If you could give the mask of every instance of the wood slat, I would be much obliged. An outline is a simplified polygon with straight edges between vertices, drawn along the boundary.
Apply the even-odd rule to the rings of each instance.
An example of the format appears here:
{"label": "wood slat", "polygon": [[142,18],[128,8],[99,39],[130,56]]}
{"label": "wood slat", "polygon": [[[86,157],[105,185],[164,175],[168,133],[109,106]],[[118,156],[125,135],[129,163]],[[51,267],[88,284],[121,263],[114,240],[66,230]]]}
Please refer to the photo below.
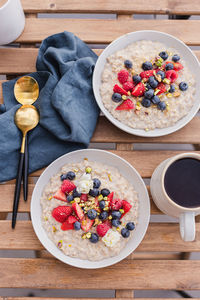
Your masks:
{"label": "wood slat", "polygon": [[193,15],[200,14],[199,0],[193,0],[192,4],[186,0],[177,1],[165,0],[154,0],[150,1],[142,0],[135,0],[134,2],[131,0],[122,1],[114,0],[87,0],[83,1],[77,0],[69,1],[71,0],[42,0],[44,1],[32,0],[33,1],[22,0],[22,4],[24,9],[26,13],[34,13],[38,12],[45,13],[77,13],[119,13],[128,14],[132,13],[139,14],[145,14],[195,14]]}
{"label": "wood slat", "polygon": [[[185,242],[181,239],[179,229],[179,224],[173,223],[150,223],[146,234],[143,241],[136,250],[137,254],[139,252],[198,252],[200,248],[200,227],[197,225],[196,232],[196,240],[193,242]],[[9,249],[16,250],[44,250],[43,246],[39,241],[34,232],[31,221],[18,221],[14,231],[11,227],[11,221],[0,220],[0,249],[9,250]],[[134,252],[131,257],[134,258]]]}
{"label": "wood slat", "polygon": [[27,19],[25,28],[21,36],[15,41],[22,43],[36,43],[41,41],[48,36],[66,30],[70,31],[86,42],[91,43],[109,43],[114,39],[128,32],[147,29],[152,30],[159,30],[173,35],[179,38],[189,45],[200,45],[200,40],[198,35],[200,27],[200,20],[192,20],[188,21],[182,20],[121,20],[110,20],[78,19],[38,19],[30,18]]}
{"label": "wood slat", "polygon": [[[34,299],[30,297],[0,297],[0,300],[73,300],[75,299],[73,298],[57,298],[53,297],[49,298],[41,297],[34,297]],[[78,297],[74,298],[77,300],[102,300],[102,298],[76,298]],[[155,300],[155,298],[134,298],[134,300]],[[156,298],[156,300],[174,300],[174,298]],[[103,298],[105,300],[111,300],[114,298]],[[200,298],[192,298],[195,300],[199,300]],[[132,300],[132,298],[128,297],[130,298],[126,298],[128,300]],[[123,300],[124,298],[118,298],[118,300]]]}
{"label": "wood slat", "polygon": [[119,263],[104,269],[88,270],[82,270],[67,265],[55,259],[46,259],[0,258],[1,271],[0,284],[0,288],[19,288],[54,289],[115,289],[155,289],[196,290],[200,289],[200,261],[196,260],[195,261],[153,260],[125,260]]}

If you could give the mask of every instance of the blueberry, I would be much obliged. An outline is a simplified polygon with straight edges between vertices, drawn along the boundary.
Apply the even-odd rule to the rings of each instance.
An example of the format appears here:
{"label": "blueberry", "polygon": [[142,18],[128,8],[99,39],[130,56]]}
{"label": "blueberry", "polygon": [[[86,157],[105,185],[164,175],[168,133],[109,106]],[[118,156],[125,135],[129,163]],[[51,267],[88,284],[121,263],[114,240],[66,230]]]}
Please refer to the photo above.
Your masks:
{"label": "blueberry", "polygon": [[67,179],[67,174],[62,174],[60,177],[60,178],[62,181]]}
{"label": "blueberry", "polygon": [[182,91],[184,91],[188,89],[188,84],[185,82],[181,82],[179,85],[179,89]]}
{"label": "blueberry", "polygon": [[154,96],[154,90],[152,89],[150,89],[144,93],[145,98],[150,99]]}
{"label": "blueberry", "polygon": [[6,111],[6,107],[5,104],[0,104],[0,113],[4,113]]}
{"label": "blueberry", "polygon": [[112,218],[115,219],[120,219],[121,215],[122,214],[118,211],[113,211],[111,214]]}
{"label": "blueberry", "polygon": [[72,180],[74,180],[76,176],[74,172],[70,171],[66,174],[67,179]]}
{"label": "blueberry", "polygon": [[175,92],[175,86],[176,85],[172,84],[171,83],[169,92],[171,93]]}
{"label": "blueberry", "polygon": [[158,83],[158,81],[153,77],[155,76],[150,76],[148,80],[148,82],[153,89],[155,89],[157,87]]}
{"label": "blueberry", "polygon": [[145,70],[151,70],[153,67],[151,62],[147,61],[142,64],[142,69]]}
{"label": "blueberry", "polygon": [[174,67],[172,63],[168,63],[167,65],[166,63],[165,69],[168,70],[172,70]]}
{"label": "blueberry", "polygon": [[93,188],[99,188],[101,184],[101,182],[98,178],[94,178],[93,181]]}
{"label": "blueberry", "polygon": [[77,189],[75,188],[73,191],[73,196],[74,198],[79,197],[81,197],[81,193],[78,193]]}
{"label": "blueberry", "polygon": [[180,56],[178,54],[174,54],[172,58],[172,59],[174,62],[178,62],[180,60]]}
{"label": "blueberry", "polygon": [[88,218],[92,220],[94,220],[97,216],[97,211],[94,209],[90,209],[87,213]]}
{"label": "blueberry", "polygon": [[157,106],[158,109],[162,111],[164,111],[166,108],[166,106],[165,102],[161,101],[160,101]]}
{"label": "blueberry", "polygon": [[143,98],[141,103],[142,105],[143,106],[147,108],[151,106],[151,101],[149,99],[145,98]]}
{"label": "blueberry", "polygon": [[160,99],[156,94],[151,100],[153,104],[158,104],[160,101]]}
{"label": "blueberry", "polygon": [[90,189],[89,194],[89,195],[93,197],[97,197],[99,194],[99,190],[96,188],[92,188],[94,189]]}
{"label": "blueberry", "polygon": [[74,200],[74,199],[73,195],[68,195],[67,197],[67,201],[70,202]]}
{"label": "blueberry", "polygon": [[147,90],[152,89],[152,86],[151,88],[150,83],[149,85],[147,82],[146,87]]}
{"label": "blueberry", "polygon": [[122,228],[121,233],[121,234],[124,238],[128,238],[130,235],[130,231],[126,228]]}
{"label": "blueberry", "polygon": [[102,211],[105,207],[105,201],[103,200],[99,202],[99,206],[101,210],[102,208]]}
{"label": "blueberry", "polygon": [[126,228],[131,231],[135,229],[135,225],[134,222],[129,222],[126,224]]}
{"label": "blueberry", "polygon": [[124,66],[129,69],[130,68],[132,68],[132,62],[129,60],[125,60],[124,62]]}
{"label": "blueberry", "polygon": [[105,211],[104,211],[100,213],[99,218],[99,219],[103,220],[106,220],[108,216],[108,213]]}
{"label": "blueberry", "polygon": [[141,82],[142,78],[138,75],[134,75],[132,78],[135,84],[136,82],[136,84],[140,82]]}
{"label": "blueberry", "polygon": [[121,223],[122,222],[118,220],[120,219],[113,219],[112,221],[112,225],[115,227],[119,227],[119,226]]}
{"label": "blueberry", "polygon": [[90,239],[89,238],[90,242],[95,243],[97,243],[99,241],[99,237],[96,233],[92,233]]}
{"label": "blueberry", "polygon": [[112,100],[117,103],[121,101],[122,101],[122,96],[118,93],[113,93],[112,96]]}
{"label": "blueberry", "polygon": [[102,188],[101,193],[103,197],[107,197],[110,193],[110,191],[109,190],[105,188],[106,189],[103,189]]}
{"label": "blueberry", "polygon": [[159,56],[164,60],[166,60],[168,57],[168,55],[166,51],[163,51],[159,53]]}
{"label": "blueberry", "polygon": [[165,73],[164,72],[160,70],[160,71],[157,72],[158,75],[160,75],[162,80],[165,78]]}
{"label": "blueberry", "polygon": [[80,222],[76,221],[74,224],[74,229],[77,231],[81,229],[81,225]]}

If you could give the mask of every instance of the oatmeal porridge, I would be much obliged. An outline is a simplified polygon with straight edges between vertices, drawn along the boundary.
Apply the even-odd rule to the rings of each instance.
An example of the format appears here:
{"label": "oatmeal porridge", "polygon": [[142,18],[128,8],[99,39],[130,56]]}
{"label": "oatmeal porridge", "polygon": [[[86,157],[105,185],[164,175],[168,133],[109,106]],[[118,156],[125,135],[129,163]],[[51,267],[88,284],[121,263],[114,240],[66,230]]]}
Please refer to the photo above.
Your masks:
{"label": "oatmeal porridge", "polygon": [[138,215],[138,196],[132,185],[124,178],[116,168],[103,164],[86,160],[85,159],[78,163],[69,163],[62,167],[58,174],[54,175],[46,186],[41,197],[42,217],[42,224],[48,235],[55,245],[68,256],[95,261],[118,255],[120,251],[124,248],[130,237],[134,234],[134,230],[137,225]]}
{"label": "oatmeal porridge", "polygon": [[130,44],[125,48],[116,52],[108,57],[102,75],[102,83],[100,87],[100,91],[103,103],[105,107],[116,119],[130,127],[138,129],[151,130],[158,128],[165,128],[173,125],[190,111],[194,103],[195,85],[195,79],[188,66],[176,49],[168,48],[163,44],[159,42],[155,42],[148,40],[143,40]]}

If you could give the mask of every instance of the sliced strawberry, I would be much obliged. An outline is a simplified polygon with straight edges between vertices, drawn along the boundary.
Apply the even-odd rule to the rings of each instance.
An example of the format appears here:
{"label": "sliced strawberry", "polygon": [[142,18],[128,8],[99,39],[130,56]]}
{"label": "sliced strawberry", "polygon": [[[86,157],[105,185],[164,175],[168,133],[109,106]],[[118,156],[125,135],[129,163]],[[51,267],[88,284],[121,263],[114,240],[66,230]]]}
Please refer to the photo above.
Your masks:
{"label": "sliced strawberry", "polygon": [[129,77],[129,72],[126,70],[125,69],[121,70],[118,74],[118,79],[121,84],[125,83],[128,79]]}
{"label": "sliced strawberry", "polygon": [[132,95],[138,97],[138,96],[142,96],[143,95],[145,91],[145,87],[143,83],[141,82],[139,83],[135,86],[135,87],[132,92]]}
{"label": "sliced strawberry", "polygon": [[119,85],[115,84],[113,88],[113,92],[116,93],[118,93],[122,95],[128,95],[127,91],[120,87]]}
{"label": "sliced strawberry", "polygon": [[61,229],[64,231],[69,230],[73,230],[74,228],[73,224],[68,222],[68,220],[66,221],[63,223],[62,222]]}
{"label": "sliced strawberry", "polygon": [[107,220],[102,223],[105,224],[110,228],[112,228],[112,226],[111,222],[107,219]]}
{"label": "sliced strawberry", "polygon": [[95,206],[98,207],[99,207],[99,203],[98,198],[97,196],[95,199]]}
{"label": "sliced strawberry", "polygon": [[54,195],[53,198],[66,202],[67,201],[65,193],[64,194],[60,188]]}
{"label": "sliced strawberry", "polygon": [[84,214],[82,209],[79,205],[79,204],[75,202],[72,204],[72,208],[79,219],[82,220],[84,218]]}
{"label": "sliced strawberry", "polygon": [[173,62],[174,68],[175,71],[179,71],[184,68],[182,64],[178,62],[174,63]]}
{"label": "sliced strawberry", "polygon": [[70,215],[67,220],[67,221],[69,224],[73,224],[77,221],[79,220],[75,217],[76,216]]}
{"label": "sliced strawberry", "polygon": [[69,206],[59,206],[55,208],[54,208],[52,212],[52,217],[57,221],[61,223],[65,222],[67,220],[68,216],[70,216],[72,212],[72,208]]}
{"label": "sliced strawberry", "polygon": [[86,218],[82,220],[81,225],[82,230],[86,231],[87,233],[89,231],[92,226],[94,222],[94,220],[89,219],[86,215]]}
{"label": "sliced strawberry", "polygon": [[166,71],[165,75],[167,79],[168,79],[172,82],[171,83],[175,82],[178,77],[178,73],[174,70],[169,70],[167,71]]}
{"label": "sliced strawberry", "polygon": [[87,201],[88,199],[88,194],[81,194],[80,200]]}
{"label": "sliced strawberry", "polygon": [[100,223],[102,224],[97,225],[96,230],[98,235],[101,237],[105,236],[105,235],[110,228],[111,227],[107,225],[109,224],[104,223]]}
{"label": "sliced strawberry", "polygon": [[123,88],[127,91],[133,91],[131,90],[135,87],[134,86],[133,82],[129,81],[128,81],[123,84]]}
{"label": "sliced strawberry", "polygon": [[144,78],[148,79],[150,76],[154,76],[153,75],[154,70],[146,70],[148,71],[144,71],[140,73],[140,77],[143,79]]}
{"label": "sliced strawberry", "polygon": [[134,103],[129,99],[125,99],[127,100],[124,100],[121,104],[117,106],[115,110],[127,110],[134,109],[135,107]]}
{"label": "sliced strawberry", "polygon": [[120,199],[116,199],[118,198],[114,199],[110,202],[110,206],[112,210],[119,210],[122,206],[122,200]]}
{"label": "sliced strawberry", "polygon": [[110,202],[111,200],[112,202],[112,200],[114,196],[114,192],[112,192],[107,196],[108,199],[106,200]]}
{"label": "sliced strawberry", "polygon": [[122,208],[124,211],[124,212],[121,217],[122,218],[125,214],[129,212],[132,207],[132,206],[128,201],[124,200],[122,200]]}
{"label": "sliced strawberry", "polygon": [[61,191],[64,193],[68,193],[72,191],[76,188],[75,184],[71,181],[69,180],[64,180],[61,186]]}
{"label": "sliced strawberry", "polygon": [[163,93],[166,92],[166,88],[165,84],[161,82],[162,83],[159,83],[156,89],[157,90],[158,90],[160,91],[156,94],[158,95]]}

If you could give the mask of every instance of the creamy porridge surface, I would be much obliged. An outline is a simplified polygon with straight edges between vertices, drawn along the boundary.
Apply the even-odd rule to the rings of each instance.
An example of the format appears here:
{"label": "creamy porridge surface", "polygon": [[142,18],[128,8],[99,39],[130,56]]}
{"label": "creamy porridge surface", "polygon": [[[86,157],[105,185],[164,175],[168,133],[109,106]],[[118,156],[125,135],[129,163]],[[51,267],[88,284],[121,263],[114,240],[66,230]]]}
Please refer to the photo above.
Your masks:
{"label": "creamy porridge surface", "polygon": [[[139,205],[137,192],[134,189],[128,180],[123,177],[117,169],[100,163],[89,161],[85,159],[78,163],[70,163],[63,166],[59,172],[50,179],[44,190],[41,198],[42,216],[42,224],[49,237],[55,244],[58,247],[68,256],[95,261],[102,260],[102,259],[118,255],[120,251],[124,248],[130,237],[134,234],[134,230],[130,231],[130,235],[128,238],[124,238],[121,234],[121,229],[125,227],[128,222],[134,222],[135,226],[137,226],[138,212],[138,207]],[[110,190],[110,192],[114,191],[114,198],[119,198],[128,201],[132,206],[129,212],[121,219],[122,223],[117,228],[113,226],[104,237],[99,237],[99,241],[96,243],[92,243],[89,238],[85,238],[86,232],[81,229],[77,231],[75,230],[69,230],[65,231],[61,230],[61,223],[58,222],[53,218],[52,213],[53,209],[59,206],[71,205],[71,203],[61,201],[54,198],[53,196],[59,189],[62,183],[60,176],[70,171],[74,171],[76,175],[75,179],[72,181],[76,186],[80,186],[80,181],[88,166],[92,169],[91,175],[91,179],[98,178],[101,182],[100,190],[105,188]],[[115,240],[114,246],[109,246],[111,235]],[[94,226],[88,231],[92,233],[96,232],[96,227]]]}
{"label": "creamy porridge surface", "polygon": [[[195,85],[195,79],[189,68],[186,61],[183,60],[177,50],[172,48],[168,48],[163,44],[159,42],[155,42],[148,40],[143,40],[136,42],[129,45],[125,48],[116,52],[108,57],[102,75],[102,83],[100,87],[100,92],[104,106],[116,119],[130,127],[139,129],[152,130],[156,128],[165,128],[173,125],[190,111],[194,103]],[[164,111],[157,109],[154,104],[147,108],[140,105],[139,112],[134,110],[116,110],[116,108],[119,104],[112,101],[113,87],[116,83],[120,85],[117,76],[118,72],[124,68],[124,61],[129,59],[132,63],[131,75],[139,74],[143,71],[141,66],[146,61],[151,61],[162,51],[166,51],[169,55],[166,61],[172,61],[172,56],[177,53],[180,57],[180,61],[184,68],[178,72],[178,78],[175,83],[176,91],[180,92],[180,96],[174,96],[174,94],[165,93],[159,98],[167,104],[167,109]],[[179,84],[183,81],[188,84],[188,89],[185,91],[179,91]],[[141,102],[141,98],[129,97],[136,106],[138,102]]]}

